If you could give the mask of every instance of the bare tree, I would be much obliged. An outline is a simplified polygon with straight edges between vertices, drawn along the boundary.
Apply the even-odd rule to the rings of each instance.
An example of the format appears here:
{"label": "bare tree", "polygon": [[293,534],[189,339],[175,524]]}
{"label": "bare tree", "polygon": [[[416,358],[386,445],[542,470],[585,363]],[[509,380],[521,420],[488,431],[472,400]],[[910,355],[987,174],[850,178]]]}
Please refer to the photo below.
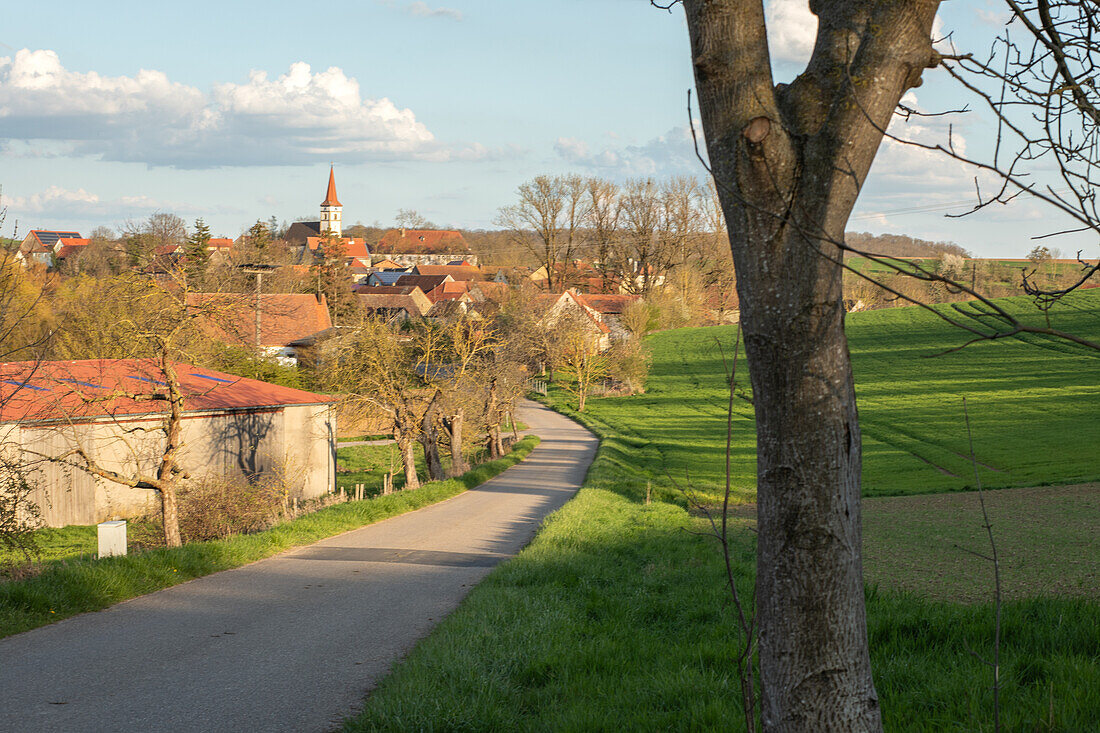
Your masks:
{"label": "bare tree", "polygon": [[625,257],[622,250],[622,240],[619,224],[622,207],[618,185],[611,181],[594,177],[587,180],[588,214],[586,225],[591,238],[591,251],[595,257],[594,265],[600,274],[603,281],[603,290],[612,293],[621,281],[626,267]]}
{"label": "bare tree", "polygon": [[558,293],[565,288],[574,256],[580,244],[590,205],[586,181],[580,175],[564,176],[539,176],[520,185],[517,191],[519,201],[513,206],[501,208],[496,219],[497,224],[510,230],[515,241],[529,247],[541,266],[546,269],[549,291]]}
{"label": "bare tree", "polygon": [[415,373],[415,356],[408,340],[402,338],[384,322],[366,319],[358,328],[325,344],[325,368],[318,375],[323,386],[330,391],[340,393],[353,408],[365,411],[380,410],[389,417],[394,437],[397,443],[405,475],[405,489],[414,489],[420,486],[415,464],[414,445],[419,436],[425,411],[422,383]]}
{"label": "bare tree", "polygon": [[138,359],[148,376],[139,376],[132,390],[120,380],[115,388],[105,391],[85,389],[80,381],[57,376],[56,381],[87,410],[101,411],[109,418],[113,417],[112,406],[119,402],[148,404],[150,413],[161,415],[152,430],[123,428],[116,439],[126,444],[131,459],[123,465],[109,465],[100,460],[98,447],[89,441],[74,421],[79,415],[65,415],[56,428],[70,447],[58,453],[33,455],[35,459],[65,466],[120,485],[156,491],[160,500],[166,546],[180,546],[177,493],[182,483],[191,477],[181,466],[186,393],[178,375],[179,362],[200,362],[210,343],[206,325],[223,321],[237,303],[226,301],[198,306],[189,303],[186,277],[182,277],[170,287],[161,287],[145,278],[129,274],[108,281],[93,283],[95,298],[72,298],[60,314],[58,334],[50,348],[53,356],[68,359]]}

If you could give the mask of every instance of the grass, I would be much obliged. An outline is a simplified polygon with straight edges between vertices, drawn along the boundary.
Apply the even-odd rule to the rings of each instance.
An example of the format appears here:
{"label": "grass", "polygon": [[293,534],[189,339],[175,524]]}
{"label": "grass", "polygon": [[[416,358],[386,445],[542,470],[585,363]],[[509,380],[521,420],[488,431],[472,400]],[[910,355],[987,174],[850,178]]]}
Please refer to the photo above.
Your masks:
{"label": "grass", "polygon": [[[715,543],[672,486],[670,476],[715,496],[721,481],[725,397],[716,338],[732,344],[731,329],[692,329],[653,336],[653,374],[648,395],[592,401],[583,421],[602,437],[597,458],[578,497],[548,519],[531,546],[497,569],[370,695],[361,714],[346,723],[346,730],[685,730],[742,728],[735,660],[738,644],[733,611],[722,589],[724,568]],[[987,562],[960,554],[953,543],[980,550],[981,520],[967,489],[965,445],[958,394],[968,394],[984,479],[997,486],[1067,482],[1100,476],[1096,411],[1100,359],[1048,341],[992,343],[933,360],[921,358],[958,343],[962,337],[924,313],[899,309],[851,317],[849,330],[866,439],[864,482],[870,495],[897,496],[867,501],[868,627],[876,682],[887,730],[992,730],[991,673],[969,651],[990,654],[994,617],[989,597]],[[1005,730],[1092,731],[1100,714],[1100,590],[1096,581],[1096,490],[1082,488],[990,492],[992,516],[1006,556],[1001,719]],[[750,592],[753,576],[751,408],[739,403],[735,425],[737,498],[745,503],[732,522],[734,570],[743,593]],[[1076,296],[1055,317],[1067,331],[1098,336],[1100,296]],[[647,482],[657,502],[645,504]],[[949,477],[926,460],[957,474]]]}
{"label": "grass", "polygon": [[[900,589],[928,599],[990,601],[993,587],[992,565],[976,561],[972,551],[988,553],[988,540],[981,524],[977,493],[964,493],[877,498],[864,501],[863,525],[865,580],[870,584]],[[1004,597],[1015,600],[1045,595],[1100,600],[1100,484],[1083,484],[1070,486],[1014,489],[986,493],[985,498],[998,545]]]}
{"label": "grass", "polygon": [[355,442],[362,441],[366,441],[387,440],[392,439],[392,436],[387,434],[377,434],[373,435],[365,435],[351,436],[337,437],[337,443]]}
{"label": "grass", "polygon": [[[1100,455],[1087,447],[1100,444],[1100,421],[1094,418],[1100,399],[1100,353],[1034,336],[973,345],[959,352],[935,356],[965,340],[962,333],[915,307],[852,314],[847,320],[863,439],[864,495],[877,496],[969,490],[973,483],[960,397],[968,397],[983,485],[999,488],[1100,480]],[[698,491],[717,497],[724,483],[723,458],[727,398],[721,347],[729,360],[735,333],[732,326],[671,331],[652,336],[653,364],[648,393],[626,398],[593,400],[588,422],[612,427],[630,443],[625,459],[641,477],[667,486],[669,475],[681,483],[688,478]],[[735,455],[732,468],[733,480],[744,500],[750,500],[755,482],[754,421],[751,403],[739,399],[735,407]],[[1051,314],[1055,327],[1100,341],[1100,290],[1073,295]],[[1035,322],[1042,321],[1024,298],[1004,300],[1010,309]],[[942,307],[975,323],[985,318],[972,304]],[[747,371],[737,377],[749,393]]]}
{"label": "grass", "polygon": [[[0,583],[0,638],[44,625],[80,613],[102,609],[115,603],[211,573],[240,566],[303,545],[447,499],[484,482],[522,460],[540,441],[531,435],[518,442],[512,452],[503,458],[477,466],[462,476],[444,481],[425,484],[419,489],[335,505],[255,534],[233,536],[223,540],[190,544],[179,548],[153,550],[127,556],[98,559],[71,559],[47,562],[41,574],[24,579]],[[60,542],[54,552],[61,552]]]}

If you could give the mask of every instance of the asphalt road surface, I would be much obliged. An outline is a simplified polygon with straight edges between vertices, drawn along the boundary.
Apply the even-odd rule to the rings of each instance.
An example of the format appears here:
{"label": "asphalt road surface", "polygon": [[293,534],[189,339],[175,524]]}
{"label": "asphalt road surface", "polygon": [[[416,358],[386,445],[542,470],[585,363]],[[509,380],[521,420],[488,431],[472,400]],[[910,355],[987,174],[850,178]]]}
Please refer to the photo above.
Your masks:
{"label": "asphalt road surface", "polygon": [[0,641],[0,731],[328,731],[358,709],[366,693],[496,565],[527,545],[545,516],[563,505],[580,487],[598,441],[579,425],[530,401],[521,408],[520,419],[544,440],[525,461],[485,484],[449,500],[233,570],[222,572]]}

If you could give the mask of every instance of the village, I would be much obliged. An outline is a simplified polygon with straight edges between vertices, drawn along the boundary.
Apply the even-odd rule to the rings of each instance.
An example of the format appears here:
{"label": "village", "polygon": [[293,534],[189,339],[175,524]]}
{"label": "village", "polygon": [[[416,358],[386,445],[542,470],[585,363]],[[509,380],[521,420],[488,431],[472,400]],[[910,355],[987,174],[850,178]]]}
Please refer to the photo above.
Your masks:
{"label": "village", "polygon": [[66,1],[11,7],[0,48],[0,731],[746,731],[1090,731],[1100,715],[1100,459],[1100,261],[1097,257],[1100,117],[1095,7],[1079,2],[692,0],[639,3],[378,2],[299,7],[242,3],[102,7]]}

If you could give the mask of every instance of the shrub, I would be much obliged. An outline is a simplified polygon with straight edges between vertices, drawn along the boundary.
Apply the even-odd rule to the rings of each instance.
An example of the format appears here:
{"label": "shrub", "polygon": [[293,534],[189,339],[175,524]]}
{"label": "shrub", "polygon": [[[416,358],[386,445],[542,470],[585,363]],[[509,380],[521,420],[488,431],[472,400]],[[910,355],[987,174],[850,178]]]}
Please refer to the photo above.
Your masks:
{"label": "shrub", "polygon": [[0,547],[19,553],[29,562],[37,552],[34,531],[41,523],[39,506],[29,499],[35,488],[18,464],[8,459],[0,459]]}
{"label": "shrub", "polygon": [[[180,531],[183,542],[188,543],[227,538],[232,535],[249,533],[268,528],[287,513],[287,501],[290,494],[283,472],[276,471],[263,474],[250,480],[243,476],[210,476],[198,479],[181,486],[177,493]],[[159,530],[161,519],[159,514],[140,519],[136,522],[131,533],[131,543],[136,547],[163,547],[163,538]]]}

